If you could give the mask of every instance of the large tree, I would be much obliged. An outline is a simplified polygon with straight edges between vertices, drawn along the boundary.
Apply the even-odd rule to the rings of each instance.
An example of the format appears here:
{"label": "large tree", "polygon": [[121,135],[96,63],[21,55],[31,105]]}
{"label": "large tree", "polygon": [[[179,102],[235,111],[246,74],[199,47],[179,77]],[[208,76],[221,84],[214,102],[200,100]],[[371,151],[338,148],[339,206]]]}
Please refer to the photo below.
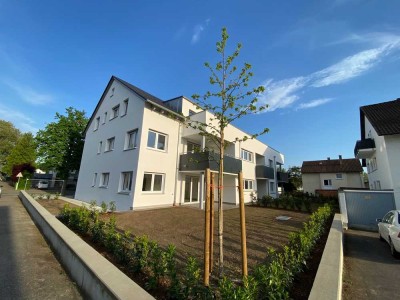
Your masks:
{"label": "large tree", "polygon": [[74,108],[70,107],[65,109],[67,114],[63,115],[57,112],[55,118],[56,121],[48,124],[43,130],[39,130],[35,138],[37,146],[38,159],[38,163],[43,169],[57,171],[57,176],[62,179],[66,180],[68,178],[70,171],[79,170],[84,143],[83,136],[83,132],[87,124],[88,120],[85,115],[85,112],[77,110]]}
{"label": "large tree", "polygon": [[[248,87],[249,81],[253,75],[250,64],[246,63],[239,69],[232,63],[240,54],[241,44],[237,44],[236,48],[231,55],[226,54],[226,49],[227,41],[229,37],[226,28],[222,28],[221,40],[216,43],[216,49],[220,57],[213,68],[208,62],[204,65],[209,69],[210,73],[209,81],[211,85],[211,90],[202,95],[192,95],[199,106],[212,113],[213,117],[205,122],[198,122],[189,120],[188,125],[200,131],[207,139],[215,144],[219,152],[219,158],[218,162],[219,166],[218,183],[218,219],[219,253],[219,276],[223,275],[224,256],[223,251],[223,212],[222,208],[223,198],[223,187],[224,151],[226,145],[225,136],[225,128],[234,121],[246,115],[259,112],[267,108],[267,105],[257,105],[257,96],[264,91],[264,87],[260,86],[255,88]],[[257,133],[247,136],[237,137],[235,142],[246,140],[267,132],[269,128],[263,128]]]}
{"label": "large tree", "polygon": [[11,152],[11,151],[16,144],[20,135],[20,131],[14,127],[14,125],[10,122],[4,120],[0,120],[0,170],[1,172],[6,162],[7,155],[8,156]]}
{"label": "large tree", "polygon": [[36,160],[36,147],[32,133],[26,133],[22,134],[14,148],[12,148],[11,152],[7,157],[5,166],[3,167],[3,171],[9,175],[12,173],[13,166],[17,165],[28,164],[34,165]]}
{"label": "large tree", "polygon": [[302,186],[302,178],[301,167],[297,166],[291,166],[293,167],[289,167],[288,172],[289,177],[289,181],[297,190],[301,188]]}

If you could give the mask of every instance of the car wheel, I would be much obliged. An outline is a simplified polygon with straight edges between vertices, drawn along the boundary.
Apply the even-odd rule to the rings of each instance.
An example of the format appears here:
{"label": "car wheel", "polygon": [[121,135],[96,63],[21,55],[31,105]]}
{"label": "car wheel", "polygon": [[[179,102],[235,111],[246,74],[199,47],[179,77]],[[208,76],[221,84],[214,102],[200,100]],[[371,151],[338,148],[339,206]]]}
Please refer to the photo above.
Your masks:
{"label": "car wheel", "polygon": [[379,237],[380,241],[384,241],[384,239],[379,232]]}
{"label": "car wheel", "polygon": [[391,253],[393,257],[398,258],[399,256],[399,254],[394,247],[394,246],[391,239],[389,239],[389,241]]}

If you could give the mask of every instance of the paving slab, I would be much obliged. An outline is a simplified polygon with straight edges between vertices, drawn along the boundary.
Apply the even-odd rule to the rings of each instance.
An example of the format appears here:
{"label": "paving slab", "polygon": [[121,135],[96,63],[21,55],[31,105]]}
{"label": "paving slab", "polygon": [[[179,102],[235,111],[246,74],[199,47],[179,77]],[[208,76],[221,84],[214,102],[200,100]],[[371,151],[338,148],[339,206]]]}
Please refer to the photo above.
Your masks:
{"label": "paving slab", "polygon": [[71,281],[55,257],[42,235],[33,222],[22,204],[13,188],[4,183],[1,183],[3,192],[0,201],[0,299],[83,299],[79,291],[75,284]]}
{"label": "paving slab", "polygon": [[400,294],[400,260],[392,257],[390,253],[389,245],[379,240],[379,236],[377,232],[370,232],[358,230],[346,230],[344,236],[344,262],[343,285],[343,300],[370,299],[397,299]]}

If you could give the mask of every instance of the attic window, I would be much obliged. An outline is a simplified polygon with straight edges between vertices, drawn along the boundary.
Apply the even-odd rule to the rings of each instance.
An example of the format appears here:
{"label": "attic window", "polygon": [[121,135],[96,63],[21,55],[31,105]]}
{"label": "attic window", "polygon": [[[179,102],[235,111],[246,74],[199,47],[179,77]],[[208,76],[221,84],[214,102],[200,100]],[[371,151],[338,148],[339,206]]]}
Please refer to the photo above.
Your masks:
{"label": "attic window", "polygon": [[110,98],[113,97],[115,89],[115,88],[114,86],[111,90]]}

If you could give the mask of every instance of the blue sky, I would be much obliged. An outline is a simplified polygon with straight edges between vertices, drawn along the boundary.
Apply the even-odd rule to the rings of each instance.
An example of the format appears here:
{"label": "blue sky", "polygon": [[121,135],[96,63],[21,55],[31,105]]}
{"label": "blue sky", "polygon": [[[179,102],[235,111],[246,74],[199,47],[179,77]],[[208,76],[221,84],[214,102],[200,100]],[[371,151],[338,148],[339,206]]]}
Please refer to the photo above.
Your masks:
{"label": "blue sky", "polygon": [[64,112],[66,107],[72,106],[91,115],[111,75],[115,75],[165,100],[181,95],[189,96],[206,92],[209,88],[207,71],[202,64],[207,61],[213,63],[218,59],[215,48],[222,27],[227,27],[230,37],[228,49],[232,50],[239,41],[243,46],[237,65],[247,62],[253,65],[252,86],[264,85],[266,90],[259,100],[270,105],[268,112],[239,120],[236,125],[248,132],[255,132],[267,126],[271,131],[259,139],[286,155],[286,166],[301,165],[302,161],[336,157],[340,154],[347,158],[353,157],[354,142],[360,138],[359,119],[359,106],[392,100],[399,97],[400,67],[400,4],[397,0],[375,1],[352,0],[278,1],[199,1],[195,0],[169,1],[0,1],[0,119],[11,121],[19,130],[35,132],[54,120],[55,112]]}

